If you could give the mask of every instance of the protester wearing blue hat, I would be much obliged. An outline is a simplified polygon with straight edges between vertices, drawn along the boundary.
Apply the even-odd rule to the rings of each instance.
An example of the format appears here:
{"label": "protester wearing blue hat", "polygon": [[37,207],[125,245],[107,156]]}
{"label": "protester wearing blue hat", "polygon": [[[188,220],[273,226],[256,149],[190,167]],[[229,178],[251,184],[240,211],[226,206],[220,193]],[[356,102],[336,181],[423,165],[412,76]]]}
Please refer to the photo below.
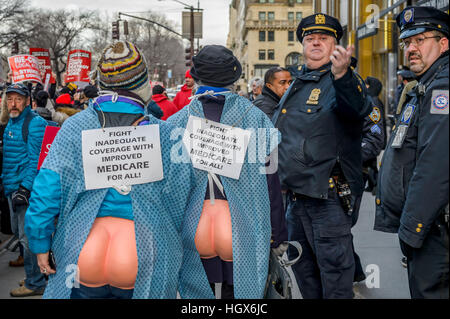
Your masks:
{"label": "protester wearing blue hat", "polygon": [[400,113],[384,154],[378,182],[379,186],[376,201],[375,230],[398,233],[401,249],[407,260],[409,287],[412,298],[449,299],[448,217],[449,197],[449,81],[449,43],[448,14],[431,7],[407,7],[397,17],[397,24],[400,29],[400,45],[403,50],[405,59],[410,69],[416,76],[417,83],[399,104]]}
{"label": "protester wearing blue hat", "polygon": [[30,93],[28,89],[24,84],[18,83],[17,84],[13,84],[8,86],[6,89],[6,94],[14,92],[26,97],[30,96]]}

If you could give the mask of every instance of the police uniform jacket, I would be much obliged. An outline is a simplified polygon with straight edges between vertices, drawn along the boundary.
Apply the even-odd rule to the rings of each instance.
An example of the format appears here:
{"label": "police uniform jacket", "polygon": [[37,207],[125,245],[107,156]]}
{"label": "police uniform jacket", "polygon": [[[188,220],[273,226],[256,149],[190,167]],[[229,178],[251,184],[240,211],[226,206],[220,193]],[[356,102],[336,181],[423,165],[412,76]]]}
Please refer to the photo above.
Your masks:
{"label": "police uniform jacket", "polygon": [[399,238],[410,246],[420,249],[426,235],[449,201],[449,64],[448,50],[423,74],[415,88],[408,95],[387,146],[379,174],[375,226],[375,230],[390,232],[398,232]]}
{"label": "police uniform jacket", "polygon": [[284,95],[274,116],[273,121],[282,134],[282,141],[279,147],[279,173],[283,188],[287,188],[293,192],[315,198],[328,198],[329,179],[336,162],[340,165],[353,193],[357,195],[363,192],[361,149],[361,140],[363,119],[371,112],[371,104],[367,95],[365,85],[361,78],[350,68],[342,78],[335,80],[331,72],[331,62],[315,70],[308,70],[305,66],[299,71],[295,80]]}

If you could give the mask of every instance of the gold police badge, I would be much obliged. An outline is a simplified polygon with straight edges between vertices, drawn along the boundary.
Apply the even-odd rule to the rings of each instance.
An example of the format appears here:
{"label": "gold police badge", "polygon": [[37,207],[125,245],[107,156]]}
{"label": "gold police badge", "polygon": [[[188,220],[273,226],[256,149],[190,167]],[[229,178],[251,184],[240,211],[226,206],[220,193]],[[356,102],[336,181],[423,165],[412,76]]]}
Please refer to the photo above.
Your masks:
{"label": "gold police badge", "polygon": [[380,121],[381,117],[381,112],[379,108],[377,107],[373,107],[373,110],[369,116],[370,119],[376,124]]}
{"label": "gold police badge", "polygon": [[315,19],[315,23],[318,24],[325,24],[326,22],[325,16],[323,14],[319,14],[317,15],[316,15]]}
{"label": "gold police badge", "polygon": [[411,9],[404,11],[404,20],[406,23],[410,23],[413,17],[413,10]]}
{"label": "gold police badge", "polygon": [[318,103],[319,97],[321,93],[321,90],[317,88],[311,91],[308,101],[305,103],[312,105],[317,105]]}

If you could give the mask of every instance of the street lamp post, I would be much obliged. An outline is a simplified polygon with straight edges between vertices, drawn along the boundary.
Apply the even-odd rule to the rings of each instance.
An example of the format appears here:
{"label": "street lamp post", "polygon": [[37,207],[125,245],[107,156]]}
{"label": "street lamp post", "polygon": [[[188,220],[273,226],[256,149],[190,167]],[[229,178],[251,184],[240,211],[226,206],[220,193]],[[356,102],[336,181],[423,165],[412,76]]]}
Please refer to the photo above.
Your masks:
{"label": "street lamp post", "polygon": [[[200,9],[200,1],[198,1],[198,8],[194,8],[194,6],[182,2],[178,0],[171,0],[185,6],[185,9],[190,10],[190,56],[193,57],[194,55],[194,10],[200,11],[204,9]],[[164,1],[162,0],[157,0],[160,1]]]}
{"label": "street lamp post", "polygon": [[[153,24],[155,24],[175,34],[179,36],[183,36],[181,34],[173,30],[168,27],[157,22],[152,20],[136,16],[121,12],[118,13],[119,18],[119,22],[120,20],[122,15],[137,19],[149,22]],[[127,33],[128,31],[128,25],[127,27]]]}

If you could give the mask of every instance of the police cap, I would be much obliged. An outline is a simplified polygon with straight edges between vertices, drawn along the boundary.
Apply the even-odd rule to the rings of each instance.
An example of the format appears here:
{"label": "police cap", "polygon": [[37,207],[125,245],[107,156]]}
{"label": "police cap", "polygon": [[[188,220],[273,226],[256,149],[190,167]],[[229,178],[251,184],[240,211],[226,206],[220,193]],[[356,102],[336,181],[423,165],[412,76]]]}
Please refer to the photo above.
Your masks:
{"label": "police cap", "polygon": [[449,30],[448,23],[449,15],[442,11],[432,7],[424,7],[412,6],[404,9],[396,18],[397,25],[400,29],[400,39],[404,39],[427,31],[437,30],[443,33],[448,39],[449,35]]}
{"label": "police cap", "polygon": [[399,70],[397,73],[397,75],[399,75],[403,77],[403,78],[407,80],[411,79],[415,79],[416,77],[416,76],[412,71],[408,70]]}
{"label": "police cap", "polygon": [[316,13],[318,14],[311,15],[302,19],[297,29],[297,36],[300,42],[302,42],[304,37],[310,34],[317,33],[327,34],[332,36],[336,38],[338,42],[341,38],[343,34],[343,30],[341,25],[339,21],[335,18],[331,16],[321,13]]}

